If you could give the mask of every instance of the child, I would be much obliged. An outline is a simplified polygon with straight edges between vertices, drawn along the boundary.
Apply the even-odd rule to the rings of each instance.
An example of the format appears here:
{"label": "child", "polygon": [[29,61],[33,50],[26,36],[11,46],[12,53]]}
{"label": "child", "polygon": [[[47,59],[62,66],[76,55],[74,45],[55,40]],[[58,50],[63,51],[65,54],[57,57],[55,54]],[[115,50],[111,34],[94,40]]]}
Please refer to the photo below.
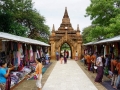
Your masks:
{"label": "child", "polygon": [[61,53],[60,56],[60,60],[61,64],[62,64],[64,57],[63,58],[63,53]]}

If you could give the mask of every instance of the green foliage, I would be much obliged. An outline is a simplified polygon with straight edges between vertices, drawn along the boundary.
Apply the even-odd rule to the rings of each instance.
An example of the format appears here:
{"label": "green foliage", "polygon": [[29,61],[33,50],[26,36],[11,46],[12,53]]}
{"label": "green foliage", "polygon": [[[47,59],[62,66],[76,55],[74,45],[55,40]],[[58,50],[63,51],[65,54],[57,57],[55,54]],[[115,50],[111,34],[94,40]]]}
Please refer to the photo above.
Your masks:
{"label": "green foliage", "polygon": [[83,30],[82,35],[83,43],[87,43],[92,41],[93,39],[91,33],[93,26],[89,26],[83,29],[85,30]]}
{"label": "green foliage", "polygon": [[[90,29],[89,27],[88,30],[89,28],[88,32],[85,28],[83,31],[83,33],[85,29],[88,33],[84,36],[83,36],[84,39],[82,40],[87,40],[88,41],[84,41],[86,42],[96,40],[100,40],[100,39],[113,37],[119,35],[120,35],[120,29],[119,31],[120,27],[120,0],[91,0],[91,2],[90,6],[87,7],[86,11],[86,15],[84,16],[88,17],[86,16],[90,16],[90,18],[92,21],[92,26],[95,26]],[[86,39],[89,38],[92,40],[88,40]],[[84,35],[84,33],[82,34]]]}
{"label": "green foliage", "polygon": [[47,43],[49,42],[48,39],[46,39],[41,37],[37,37],[34,39]]}
{"label": "green foliage", "polygon": [[119,13],[120,13],[119,5],[120,1],[116,0],[91,0],[91,2],[90,6],[87,7],[86,12],[86,16],[90,16],[91,20],[93,20],[93,22],[91,23],[95,24],[105,26],[110,24],[109,20],[114,17]]}
{"label": "green foliage", "polygon": [[61,50],[70,50],[70,46],[66,43],[64,43],[61,48]]}
{"label": "green foliage", "polygon": [[[45,18],[38,13],[36,9],[33,9],[33,5],[32,0],[1,0],[0,7],[0,31],[1,31],[14,34],[17,35],[24,36],[28,36],[30,39],[31,38],[36,39],[36,34],[34,37],[34,34],[35,32],[40,34],[41,35],[42,33],[42,36],[37,36],[43,38],[48,39],[48,38],[50,34],[49,28],[46,24],[45,26]],[[29,37],[29,36],[33,36],[31,37]]]}

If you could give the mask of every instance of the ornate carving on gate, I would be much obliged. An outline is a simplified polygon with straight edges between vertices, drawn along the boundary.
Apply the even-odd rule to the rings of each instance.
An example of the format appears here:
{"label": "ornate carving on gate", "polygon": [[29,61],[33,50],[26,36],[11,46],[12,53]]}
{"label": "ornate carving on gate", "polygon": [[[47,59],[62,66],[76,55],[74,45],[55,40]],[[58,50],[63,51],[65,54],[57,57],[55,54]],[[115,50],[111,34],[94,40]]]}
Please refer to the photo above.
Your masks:
{"label": "ornate carving on gate", "polygon": [[63,17],[62,22],[59,28],[57,29],[59,30],[55,30],[54,24],[53,27],[52,32],[50,36],[50,37],[49,41],[50,39],[51,49],[52,49],[51,52],[51,58],[53,58],[54,60],[55,56],[55,51],[58,50],[59,50],[60,53],[60,46],[61,48],[62,44],[67,43],[70,45],[72,54],[72,58],[74,58],[75,51],[77,50],[80,54],[79,55],[79,59],[81,55],[81,49],[82,39],[80,34],[79,25],[77,25],[77,30],[74,30],[70,22],[69,16],[68,15],[67,8],[65,8],[65,12]]}

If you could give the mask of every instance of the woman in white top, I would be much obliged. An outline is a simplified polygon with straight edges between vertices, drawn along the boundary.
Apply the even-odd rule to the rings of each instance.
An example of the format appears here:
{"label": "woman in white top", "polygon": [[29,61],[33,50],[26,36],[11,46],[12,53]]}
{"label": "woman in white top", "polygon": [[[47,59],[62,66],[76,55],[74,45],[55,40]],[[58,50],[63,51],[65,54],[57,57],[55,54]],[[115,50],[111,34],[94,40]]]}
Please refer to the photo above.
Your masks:
{"label": "woman in white top", "polygon": [[102,55],[98,57],[96,62],[97,68],[97,75],[95,79],[95,82],[99,83],[102,82],[103,74],[103,62],[102,61],[103,55]]}

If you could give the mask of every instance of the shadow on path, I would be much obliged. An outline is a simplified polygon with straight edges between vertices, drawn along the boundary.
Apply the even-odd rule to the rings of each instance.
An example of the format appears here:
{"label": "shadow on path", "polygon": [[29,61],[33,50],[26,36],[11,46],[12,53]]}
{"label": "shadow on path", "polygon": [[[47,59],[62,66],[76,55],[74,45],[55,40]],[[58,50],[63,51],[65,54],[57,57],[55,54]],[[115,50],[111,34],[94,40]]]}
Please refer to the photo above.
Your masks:
{"label": "shadow on path", "polygon": [[[101,84],[108,90],[115,90],[117,89],[114,89],[111,85],[111,81],[109,80],[110,81],[105,81]],[[120,86],[119,88],[117,90],[120,90]]]}

